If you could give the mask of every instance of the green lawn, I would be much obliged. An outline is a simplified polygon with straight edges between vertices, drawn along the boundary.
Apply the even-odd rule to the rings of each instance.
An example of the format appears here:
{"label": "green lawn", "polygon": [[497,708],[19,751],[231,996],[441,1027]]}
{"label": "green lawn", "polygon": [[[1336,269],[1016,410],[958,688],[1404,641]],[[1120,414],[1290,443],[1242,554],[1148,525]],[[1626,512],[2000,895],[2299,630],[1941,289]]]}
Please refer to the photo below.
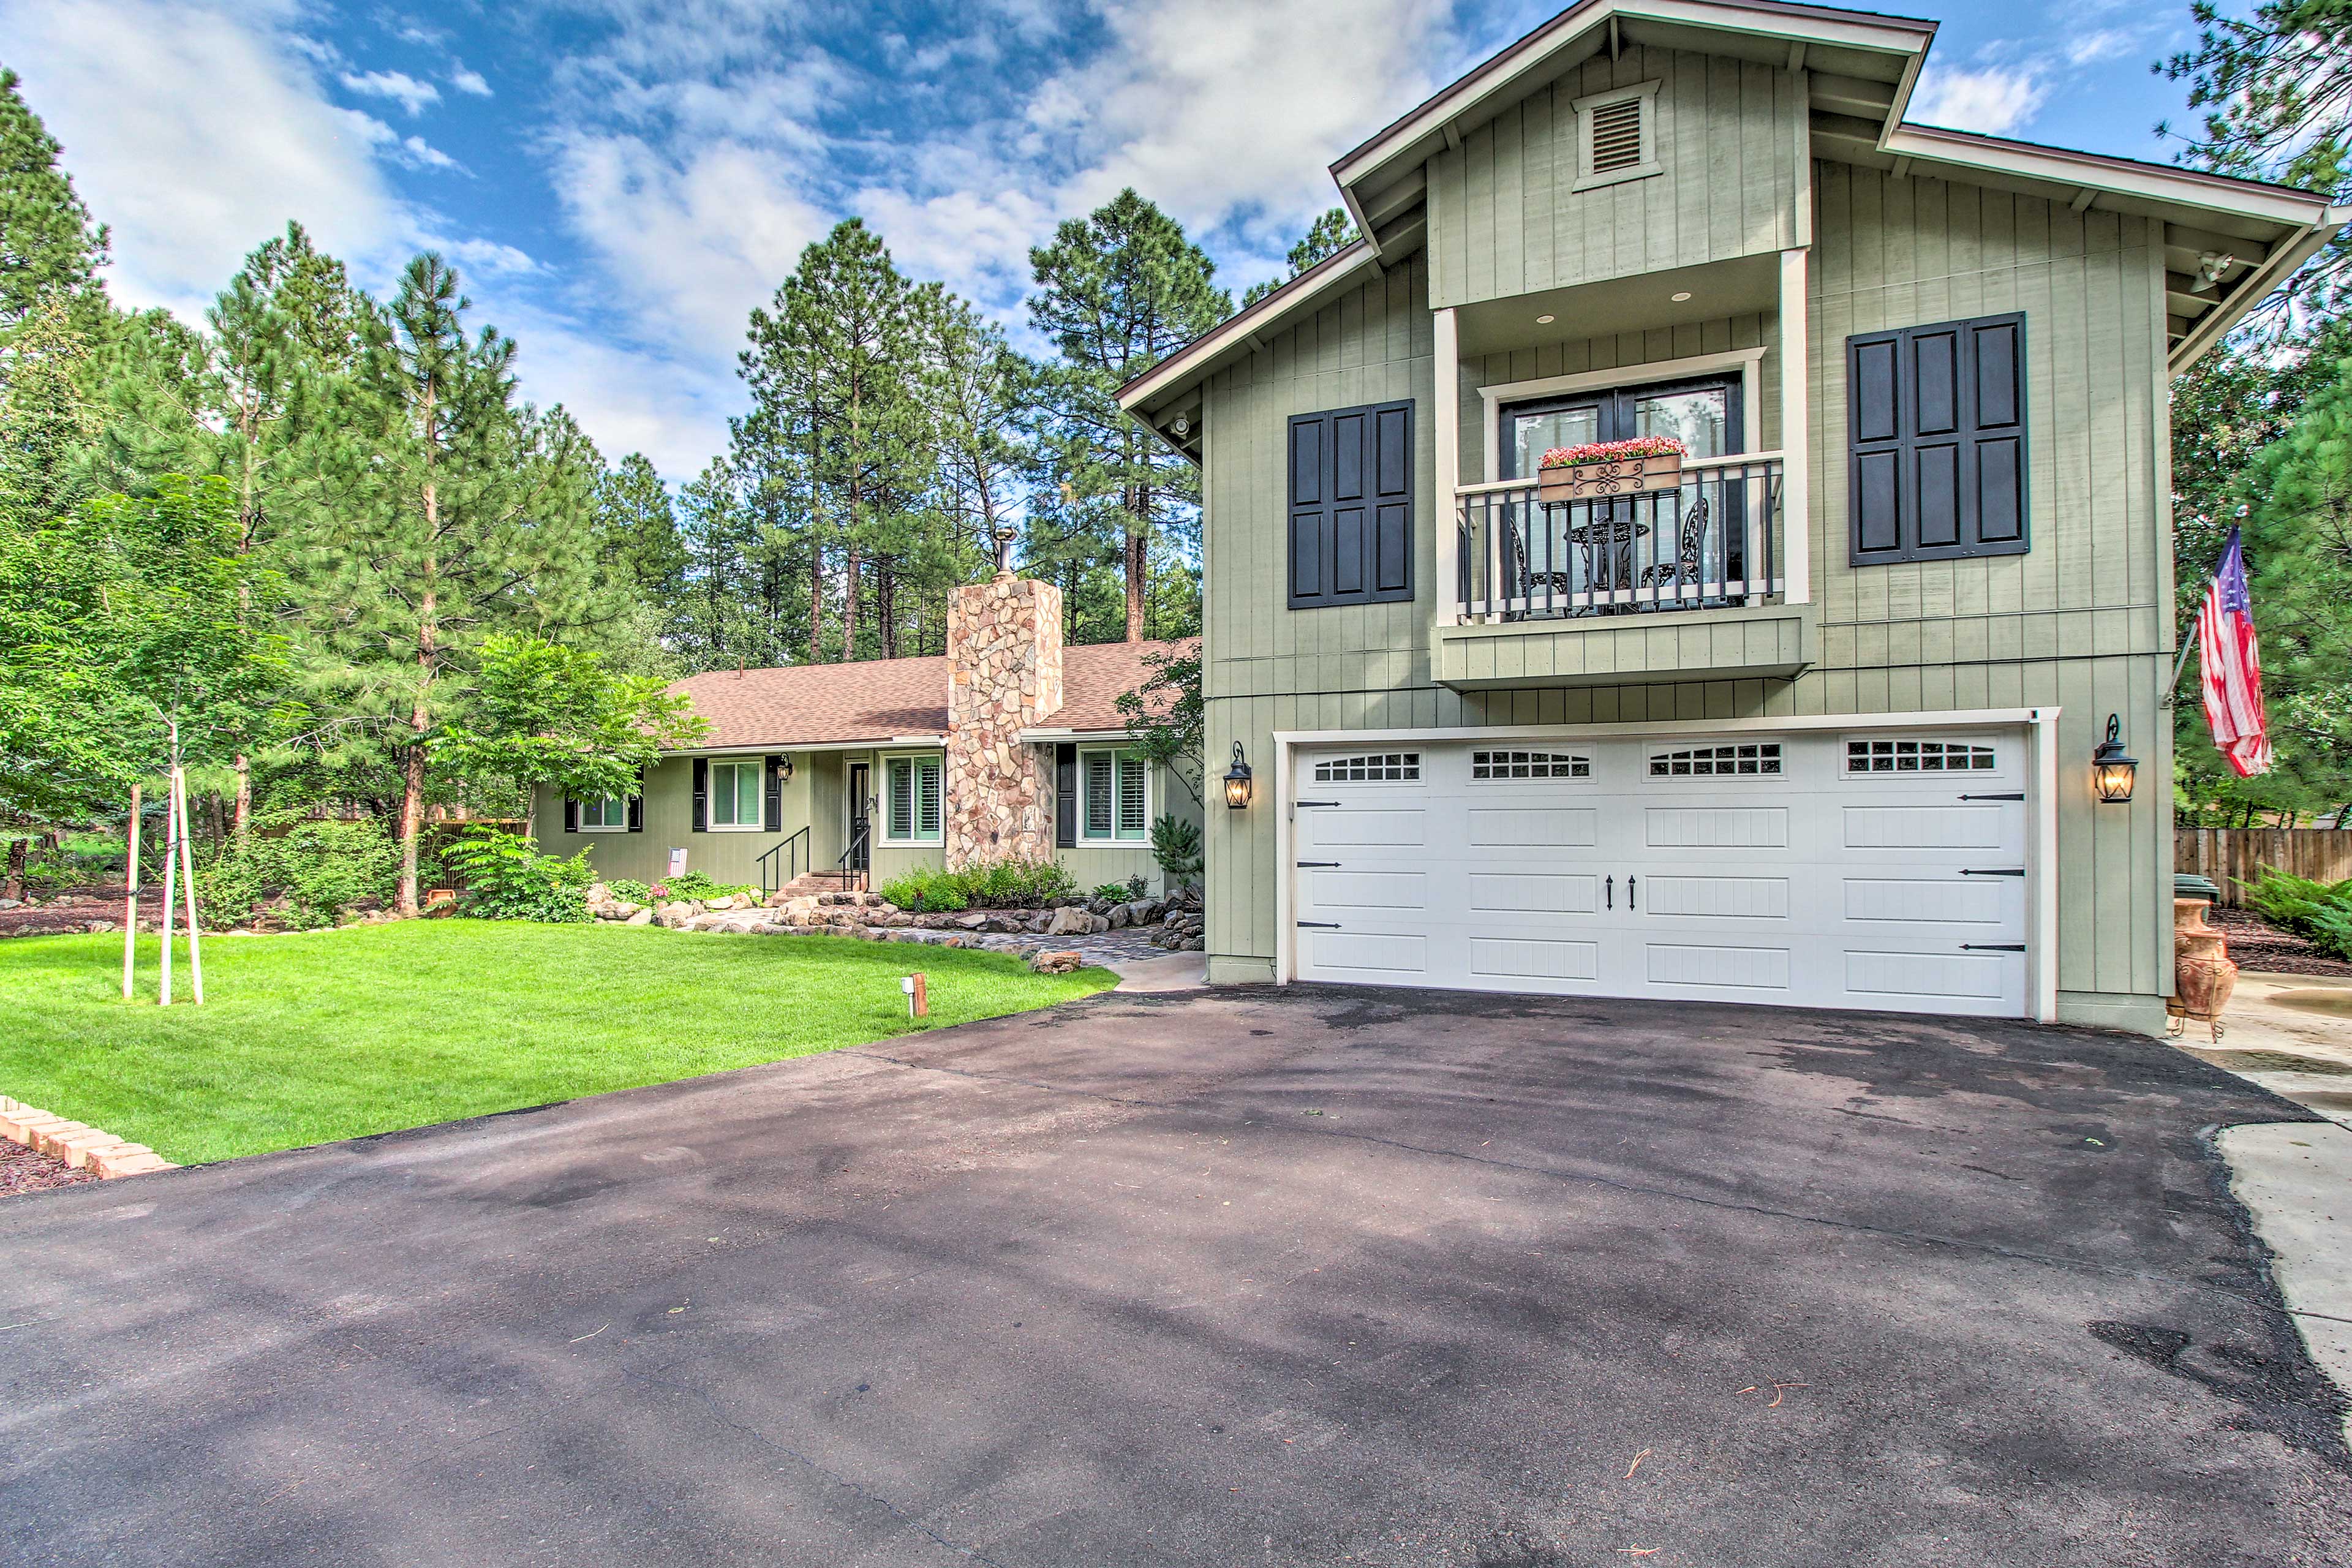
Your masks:
{"label": "green lawn", "polygon": [[[691,1077],[1050,1005],[1100,991],[1114,978],[1100,969],[1041,978],[1007,955],[817,937],[780,938],[678,933],[659,929],[458,921],[415,921],[289,935],[205,939],[206,1005],[185,1005],[185,952],[179,954],[173,1008],[154,1005],[156,939],[142,937],[140,1001],[120,999],[121,936],[24,937],[0,944],[0,1092],[149,1145],[183,1164],[294,1147]],[[929,1023],[908,1021],[899,978],[919,968],[928,975]]]}

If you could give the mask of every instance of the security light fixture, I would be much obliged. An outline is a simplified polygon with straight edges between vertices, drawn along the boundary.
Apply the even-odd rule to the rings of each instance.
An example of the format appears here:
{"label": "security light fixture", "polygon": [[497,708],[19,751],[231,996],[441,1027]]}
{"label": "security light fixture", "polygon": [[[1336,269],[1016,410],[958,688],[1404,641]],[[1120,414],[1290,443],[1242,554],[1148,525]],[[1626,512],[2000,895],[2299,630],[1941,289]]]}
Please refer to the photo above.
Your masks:
{"label": "security light fixture", "polygon": [[2105,737],[2095,750],[2092,764],[2093,782],[2097,800],[2102,804],[2126,804],[2132,798],[2137,761],[2125,753],[2120,732],[2119,715],[2110,714]]}
{"label": "security light fixture", "polygon": [[1236,742],[1233,745],[1232,763],[1223,777],[1225,799],[1229,808],[1239,810],[1248,806],[1252,793],[1252,772],[1245,761],[1242,742]]}
{"label": "security light fixture", "polygon": [[1180,413],[1172,422],[1171,427],[1174,435],[1180,438],[1188,437],[1191,430],[1191,423],[1187,415]]}

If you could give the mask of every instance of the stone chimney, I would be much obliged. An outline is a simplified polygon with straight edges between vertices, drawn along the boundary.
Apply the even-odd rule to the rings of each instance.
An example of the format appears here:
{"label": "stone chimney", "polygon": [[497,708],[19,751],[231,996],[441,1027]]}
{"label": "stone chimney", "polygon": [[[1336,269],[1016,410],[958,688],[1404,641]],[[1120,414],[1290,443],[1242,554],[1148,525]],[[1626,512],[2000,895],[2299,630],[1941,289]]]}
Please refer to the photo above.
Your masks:
{"label": "stone chimney", "polygon": [[945,764],[944,861],[950,870],[1008,858],[1049,859],[1054,856],[1053,754],[1049,749],[1020,742],[1019,733],[1049,721],[1063,706],[1062,593],[1057,587],[1000,571],[987,583],[957,587],[950,597],[947,641],[950,689]]}

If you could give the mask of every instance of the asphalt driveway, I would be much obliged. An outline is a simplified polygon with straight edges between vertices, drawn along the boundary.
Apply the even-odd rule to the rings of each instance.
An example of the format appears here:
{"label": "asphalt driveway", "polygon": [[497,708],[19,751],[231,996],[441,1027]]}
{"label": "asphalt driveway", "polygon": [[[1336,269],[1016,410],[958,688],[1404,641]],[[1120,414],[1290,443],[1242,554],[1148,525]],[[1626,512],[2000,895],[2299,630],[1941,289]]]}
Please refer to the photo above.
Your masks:
{"label": "asphalt driveway", "polygon": [[2205,1141],[2212,1126],[2305,1113],[2159,1044],[2089,1032],[1858,1016],[1302,989],[1094,1000],[883,1046],[509,1116],[0,1203],[0,1561],[30,1563],[1459,1564],[2338,1563],[2352,1561],[2352,1481],[2330,1390],[2305,1360]]}

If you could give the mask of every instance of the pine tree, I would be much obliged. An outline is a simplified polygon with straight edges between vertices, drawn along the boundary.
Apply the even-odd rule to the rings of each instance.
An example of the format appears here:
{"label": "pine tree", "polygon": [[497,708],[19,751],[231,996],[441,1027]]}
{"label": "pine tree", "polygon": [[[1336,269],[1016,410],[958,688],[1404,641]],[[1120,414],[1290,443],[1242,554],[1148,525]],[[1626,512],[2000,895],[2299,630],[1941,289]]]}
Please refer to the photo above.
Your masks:
{"label": "pine tree", "polygon": [[305,599],[314,637],[334,661],[328,674],[335,727],[351,737],[370,737],[400,774],[401,910],[417,909],[417,849],[428,803],[430,743],[458,677],[485,637],[510,629],[551,637],[597,625],[613,612],[598,596],[605,582],[594,559],[593,449],[561,409],[542,411],[515,403],[512,342],[488,328],[469,339],[457,273],[429,251],[408,265],[391,306],[367,323],[355,373],[335,389],[311,438],[323,517]]}
{"label": "pine tree", "polygon": [[1052,410],[1048,431],[1056,491],[1066,490],[1072,513],[1118,543],[1125,579],[1125,640],[1143,638],[1151,543],[1165,531],[1185,542],[1197,529],[1199,472],[1118,407],[1117,388],[1231,313],[1231,297],[1213,285],[1213,264],[1172,219],[1129,188],[1085,219],[1062,223],[1051,246],[1030,253],[1036,289],[1028,301],[1031,322],[1061,356],[1045,377],[1045,399]]}
{"label": "pine tree", "polygon": [[1344,206],[1333,206],[1317,218],[1305,236],[1287,253],[1288,272],[1286,277],[1252,285],[1242,299],[1243,309],[1247,309],[1288,281],[1355,242],[1360,237],[1351,216]]}
{"label": "pine tree", "polygon": [[107,228],[95,225],[59,163],[62,149],[22,99],[16,72],[0,68],[0,342],[5,342],[48,296],[61,295],[79,300],[99,300],[98,272],[108,261],[110,243]]}
{"label": "pine tree", "polygon": [[602,476],[598,489],[598,514],[604,552],[619,567],[632,589],[652,607],[666,628],[686,590],[687,550],[679,532],[676,506],[652,462],[641,453],[632,453]]}

